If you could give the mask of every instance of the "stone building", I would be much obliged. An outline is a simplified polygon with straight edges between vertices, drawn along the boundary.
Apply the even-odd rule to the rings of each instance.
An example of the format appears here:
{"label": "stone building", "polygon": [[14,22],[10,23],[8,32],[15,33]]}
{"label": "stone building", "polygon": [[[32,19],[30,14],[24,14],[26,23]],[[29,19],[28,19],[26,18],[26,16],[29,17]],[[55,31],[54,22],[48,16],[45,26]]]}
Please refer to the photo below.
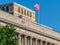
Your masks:
{"label": "stone building", "polygon": [[15,3],[4,4],[0,5],[0,23],[1,25],[12,24],[16,27],[16,31],[18,34],[19,41],[17,42],[19,42],[18,45],[60,45],[60,33],[56,32],[51,28],[48,27],[41,24],[36,23],[35,20],[35,12],[30,9],[27,8],[21,5],[14,2]]}

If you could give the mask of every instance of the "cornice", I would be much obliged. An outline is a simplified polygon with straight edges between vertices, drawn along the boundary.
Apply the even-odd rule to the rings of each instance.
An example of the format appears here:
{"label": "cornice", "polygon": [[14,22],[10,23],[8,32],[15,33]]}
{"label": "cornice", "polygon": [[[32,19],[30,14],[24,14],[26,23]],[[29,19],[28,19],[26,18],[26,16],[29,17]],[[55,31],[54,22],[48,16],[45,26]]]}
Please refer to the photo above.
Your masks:
{"label": "cornice", "polygon": [[[24,20],[16,17],[8,13],[1,11],[0,12],[0,21],[7,23],[13,24],[14,25],[20,28],[25,29],[34,33],[45,36],[46,37],[59,41],[60,41],[60,37],[56,37],[52,35],[45,33],[33,28],[27,26],[23,24],[24,22],[23,23]],[[14,18],[19,19],[17,20],[21,22],[20,23],[19,23],[15,21],[14,23]],[[2,15],[6,16],[6,15],[10,17],[8,20],[7,18],[2,16]],[[11,18],[12,18],[13,16],[13,20],[9,19]],[[1,14],[1,13],[5,13],[6,14]],[[22,20],[23,21],[21,21],[21,20]],[[12,17],[11,17],[11,16],[12,16]]]}

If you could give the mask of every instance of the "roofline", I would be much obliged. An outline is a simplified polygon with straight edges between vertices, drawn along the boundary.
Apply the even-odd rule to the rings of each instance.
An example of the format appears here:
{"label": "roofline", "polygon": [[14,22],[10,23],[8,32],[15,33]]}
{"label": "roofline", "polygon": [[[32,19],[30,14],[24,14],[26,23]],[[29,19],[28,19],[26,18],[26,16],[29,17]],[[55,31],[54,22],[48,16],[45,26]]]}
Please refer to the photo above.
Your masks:
{"label": "roofline", "polygon": [[51,30],[55,32],[60,34],[60,32],[56,31],[52,28],[48,26],[44,25],[40,23],[35,22],[35,24],[43,27]]}
{"label": "roofline", "polygon": [[47,26],[40,23],[35,22],[36,24],[41,26],[52,30],[53,28]]}

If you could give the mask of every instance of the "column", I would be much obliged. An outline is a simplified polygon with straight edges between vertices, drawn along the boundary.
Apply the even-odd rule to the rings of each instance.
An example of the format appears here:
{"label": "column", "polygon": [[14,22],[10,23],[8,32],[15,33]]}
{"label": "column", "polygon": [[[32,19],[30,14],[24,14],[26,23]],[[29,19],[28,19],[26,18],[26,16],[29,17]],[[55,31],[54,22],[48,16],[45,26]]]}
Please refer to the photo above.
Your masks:
{"label": "column", "polygon": [[42,45],[42,41],[43,42],[41,39],[40,44],[41,45]]}
{"label": "column", "polygon": [[50,45],[52,45],[51,42]]}
{"label": "column", "polygon": [[18,34],[18,39],[19,37],[18,41],[19,39],[18,44],[19,45],[21,45],[21,36],[22,35]]}
{"label": "column", "polygon": [[26,17],[27,15],[27,9],[26,11]]}
{"label": "column", "polygon": [[23,9],[23,16],[24,14],[24,7]]}
{"label": "column", "polygon": [[32,45],[32,36],[30,39],[30,45]]}
{"label": "column", "polygon": [[25,45],[27,45],[27,36],[25,34]]}
{"label": "column", "polygon": [[30,10],[29,12],[29,19],[30,17]]}
{"label": "column", "polygon": [[36,45],[37,45],[37,39],[34,41],[36,41]]}
{"label": "column", "polygon": [[47,45],[47,42],[45,40],[45,45]]}
{"label": "column", "polygon": [[37,41],[37,45],[41,45],[41,40],[39,38]]}

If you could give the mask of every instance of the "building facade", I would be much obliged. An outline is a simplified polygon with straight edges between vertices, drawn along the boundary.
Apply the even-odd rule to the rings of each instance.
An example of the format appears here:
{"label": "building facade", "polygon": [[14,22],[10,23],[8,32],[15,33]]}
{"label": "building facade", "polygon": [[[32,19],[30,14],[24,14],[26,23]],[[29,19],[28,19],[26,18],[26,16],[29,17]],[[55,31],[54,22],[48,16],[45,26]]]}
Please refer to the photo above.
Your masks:
{"label": "building facade", "polygon": [[[19,41],[18,41],[19,42],[18,45],[60,45],[60,33],[54,31],[54,32],[52,28],[50,28],[41,24],[38,24],[35,22],[35,12],[23,6],[20,6],[19,4],[16,3],[2,4],[2,5],[0,5],[0,23],[1,25],[12,24],[16,27],[16,31],[18,34]],[[22,11],[21,13],[19,13],[20,12],[20,9],[23,9],[21,10]],[[26,15],[24,15],[25,13]],[[26,10],[24,11],[24,10]],[[21,13],[23,13],[21,14]],[[23,16],[21,17],[21,16]],[[3,11],[2,10],[3,10]],[[23,10],[23,11],[22,11]]]}

